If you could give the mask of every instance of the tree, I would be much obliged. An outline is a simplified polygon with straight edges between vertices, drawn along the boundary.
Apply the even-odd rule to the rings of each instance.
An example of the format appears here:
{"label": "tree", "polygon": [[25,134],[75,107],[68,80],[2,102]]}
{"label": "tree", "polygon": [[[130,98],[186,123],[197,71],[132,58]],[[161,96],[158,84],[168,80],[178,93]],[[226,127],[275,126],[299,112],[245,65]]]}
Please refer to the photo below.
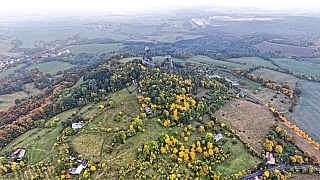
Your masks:
{"label": "tree", "polygon": [[74,131],[70,126],[68,127],[64,130],[66,136],[69,136],[73,134]]}
{"label": "tree", "polygon": [[295,94],[300,95],[302,94],[302,88],[298,86],[297,86],[294,91]]}
{"label": "tree", "polygon": [[311,153],[308,151],[304,151],[304,155],[307,157],[310,157]]}
{"label": "tree", "polygon": [[214,142],[214,135],[211,133],[207,133],[205,137],[205,140],[208,142],[212,142],[210,143]]}
{"label": "tree", "polygon": [[96,171],[96,167],[92,165],[90,168],[90,171]]}
{"label": "tree", "polygon": [[276,145],[275,152],[280,153],[278,154],[282,154],[283,149],[281,145]]}
{"label": "tree", "polygon": [[15,104],[17,104],[21,103],[21,100],[19,99],[15,99],[14,103],[15,101]]}

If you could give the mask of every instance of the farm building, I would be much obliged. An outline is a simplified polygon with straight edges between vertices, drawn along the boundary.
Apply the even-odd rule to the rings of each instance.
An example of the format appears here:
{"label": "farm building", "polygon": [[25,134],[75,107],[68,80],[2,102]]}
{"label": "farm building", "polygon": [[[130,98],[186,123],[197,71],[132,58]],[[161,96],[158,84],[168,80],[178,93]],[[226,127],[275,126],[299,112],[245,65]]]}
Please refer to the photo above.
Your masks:
{"label": "farm building", "polygon": [[85,169],[87,167],[88,161],[86,160],[82,160],[79,166],[76,168],[75,173],[76,174],[80,174],[84,168]]}
{"label": "farm building", "polygon": [[77,168],[70,168],[68,169],[69,173],[74,174],[75,174]]}
{"label": "farm building", "polygon": [[83,124],[80,122],[78,123],[72,123],[72,129],[77,129],[82,128]]}
{"label": "farm building", "polygon": [[19,148],[16,150],[11,154],[11,158],[14,158],[12,159],[16,158],[19,162],[24,156],[26,151],[24,146],[23,148]]}
{"label": "farm building", "polygon": [[242,91],[239,91],[237,95],[238,95],[238,96],[243,98],[245,95]]}
{"label": "farm building", "polygon": [[221,139],[223,138],[221,133],[217,134],[214,134],[215,142],[217,142]]}
{"label": "farm building", "polygon": [[274,158],[272,153],[268,152],[266,152],[267,162],[269,164],[275,164],[275,158]]}
{"label": "farm building", "polygon": [[151,114],[151,108],[147,106],[146,108],[145,106],[145,111],[147,114]]}

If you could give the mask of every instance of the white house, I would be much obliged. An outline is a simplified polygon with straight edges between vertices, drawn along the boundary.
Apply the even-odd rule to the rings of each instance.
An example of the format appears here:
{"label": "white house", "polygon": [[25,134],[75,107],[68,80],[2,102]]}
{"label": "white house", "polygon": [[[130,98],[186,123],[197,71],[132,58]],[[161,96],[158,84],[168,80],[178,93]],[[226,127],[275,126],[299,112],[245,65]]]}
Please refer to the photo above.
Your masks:
{"label": "white house", "polygon": [[78,123],[72,123],[72,129],[77,129],[82,128],[83,124],[80,122]]}
{"label": "white house", "polygon": [[214,134],[215,142],[216,142],[223,138],[222,134],[220,133],[218,134]]}

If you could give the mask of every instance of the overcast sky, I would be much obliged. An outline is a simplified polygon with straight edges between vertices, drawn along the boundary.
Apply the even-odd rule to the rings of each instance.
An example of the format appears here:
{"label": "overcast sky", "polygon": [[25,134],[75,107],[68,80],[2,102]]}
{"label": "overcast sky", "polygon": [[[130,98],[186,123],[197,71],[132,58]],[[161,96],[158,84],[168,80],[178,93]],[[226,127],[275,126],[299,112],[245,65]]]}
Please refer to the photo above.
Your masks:
{"label": "overcast sky", "polygon": [[123,11],[148,9],[148,11],[155,9],[162,9],[165,7],[187,7],[199,5],[209,4],[215,6],[245,7],[259,7],[278,10],[279,9],[312,9],[316,10],[320,12],[320,0],[248,0],[84,0],[15,0],[3,0],[0,4],[0,14],[21,14],[35,12],[72,12],[97,11],[114,12],[120,9]]}

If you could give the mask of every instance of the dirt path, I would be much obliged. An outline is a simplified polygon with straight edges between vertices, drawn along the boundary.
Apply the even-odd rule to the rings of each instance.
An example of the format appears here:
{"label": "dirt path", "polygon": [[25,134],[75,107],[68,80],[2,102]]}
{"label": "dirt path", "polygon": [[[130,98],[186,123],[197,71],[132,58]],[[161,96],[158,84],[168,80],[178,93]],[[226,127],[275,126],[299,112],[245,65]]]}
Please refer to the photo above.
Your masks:
{"label": "dirt path", "polygon": [[29,178],[26,170],[24,173],[25,180],[26,178],[27,180],[32,178],[31,177]]}

